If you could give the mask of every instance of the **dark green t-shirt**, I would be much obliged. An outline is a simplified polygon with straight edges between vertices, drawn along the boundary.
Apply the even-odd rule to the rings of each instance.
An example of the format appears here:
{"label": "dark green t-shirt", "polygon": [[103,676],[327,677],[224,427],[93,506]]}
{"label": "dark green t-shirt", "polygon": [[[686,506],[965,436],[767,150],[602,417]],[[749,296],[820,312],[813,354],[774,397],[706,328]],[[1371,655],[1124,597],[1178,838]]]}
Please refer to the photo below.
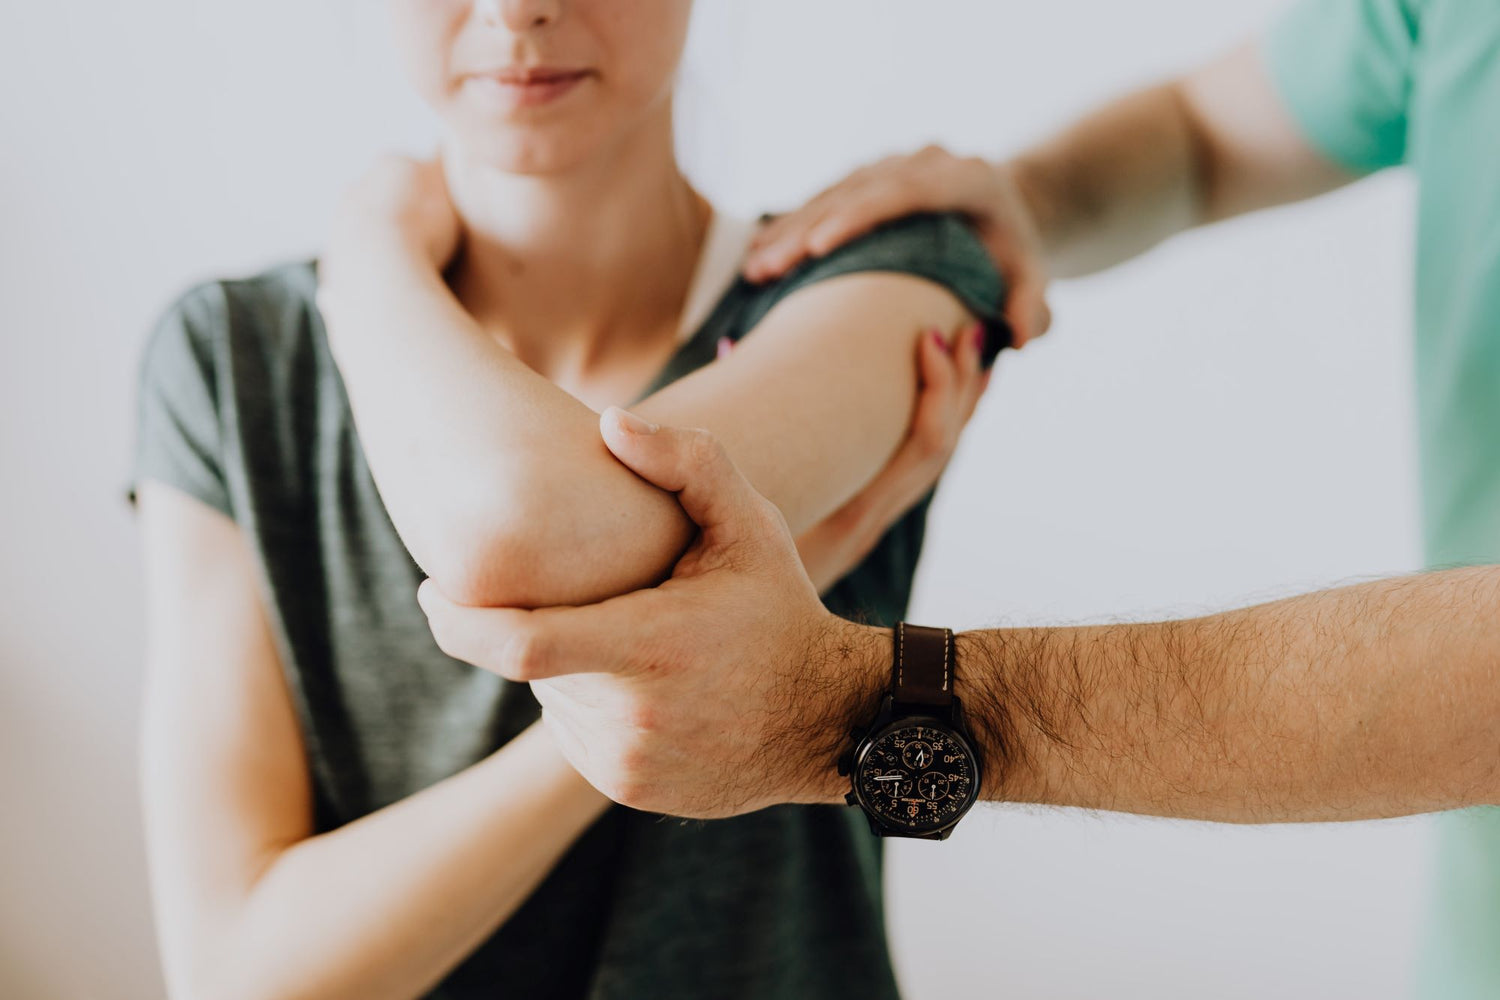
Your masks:
{"label": "dark green t-shirt", "polygon": [[[317,830],[330,830],[413,794],[489,755],[539,717],[529,690],[447,656],[435,644],[414,595],[423,575],[399,539],[372,480],[314,300],[315,266],[300,262],[242,280],[209,282],[190,290],[170,308],[150,338],[141,363],[137,439],[130,486],[150,477],[183,490],[236,520],[252,546],[278,649],[295,702],[313,777]],[[727,821],[686,822],[614,807],[584,833],[525,904],[428,996],[450,1000],[495,996],[629,1000],[895,997],[884,929],[879,845],[856,809],[782,806]],[[763,287],[736,282],[657,379],[658,387],[713,361],[718,339],[744,337],[777,302],[798,289],[840,274],[875,270],[915,274],[946,286],[1003,336],[998,318],[1001,284],[980,242],[953,216],[903,219]],[[835,612],[890,624],[904,612],[923,535],[926,501],[891,529],[871,556],[825,597]]]}

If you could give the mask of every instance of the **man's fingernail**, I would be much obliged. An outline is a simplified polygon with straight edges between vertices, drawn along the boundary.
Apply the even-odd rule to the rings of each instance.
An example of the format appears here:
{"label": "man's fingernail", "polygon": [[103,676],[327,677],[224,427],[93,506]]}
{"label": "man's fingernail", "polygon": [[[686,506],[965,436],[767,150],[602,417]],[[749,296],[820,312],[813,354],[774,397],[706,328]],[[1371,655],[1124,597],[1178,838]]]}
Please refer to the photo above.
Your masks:
{"label": "man's fingernail", "polygon": [[612,407],[616,420],[621,427],[632,434],[655,434],[659,429],[659,425],[645,420],[627,410],[617,407]]}

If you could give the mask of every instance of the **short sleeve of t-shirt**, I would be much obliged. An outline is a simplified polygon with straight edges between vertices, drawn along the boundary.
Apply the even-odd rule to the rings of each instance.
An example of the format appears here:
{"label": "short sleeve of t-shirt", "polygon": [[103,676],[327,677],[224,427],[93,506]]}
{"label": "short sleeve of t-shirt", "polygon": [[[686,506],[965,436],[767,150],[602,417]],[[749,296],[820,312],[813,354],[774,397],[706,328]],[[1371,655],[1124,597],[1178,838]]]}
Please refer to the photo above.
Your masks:
{"label": "short sleeve of t-shirt", "polygon": [[1298,0],[1272,27],[1265,40],[1265,56],[1272,79],[1288,109],[1309,141],[1333,161],[1355,172],[1366,173],[1403,163],[1407,153],[1408,110],[1423,0]]}
{"label": "short sleeve of t-shirt", "polygon": [[744,331],[753,327],[781,300],[805,287],[846,274],[879,271],[901,273],[929,280],[946,288],[985,324],[987,332],[984,360],[988,365],[1003,346],[1010,344],[1011,333],[1002,316],[1004,293],[1003,282],[982,242],[959,215],[924,213],[904,217],[875,229],[820,258],[806,261],[753,300],[741,321]]}
{"label": "short sleeve of t-shirt", "polygon": [[215,361],[216,332],[223,328],[218,285],[209,283],[188,291],[169,307],[153,329],[141,357],[138,375],[135,445],[126,496],[133,505],[140,482],[148,478],[166,483],[233,517],[224,468]]}

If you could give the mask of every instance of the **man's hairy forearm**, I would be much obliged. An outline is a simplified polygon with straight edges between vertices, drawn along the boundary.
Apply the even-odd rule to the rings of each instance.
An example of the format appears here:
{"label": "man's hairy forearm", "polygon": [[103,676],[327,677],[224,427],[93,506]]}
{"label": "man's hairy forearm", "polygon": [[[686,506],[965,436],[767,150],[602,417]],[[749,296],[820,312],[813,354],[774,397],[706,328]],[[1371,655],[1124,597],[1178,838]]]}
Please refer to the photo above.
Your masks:
{"label": "man's hairy forearm", "polygon": [[1041,235],[1052,273],[1059,277],[1072,277],[1099,271],[1138,254],[1199,221],[1200,156],[1192,121],[1178,85],[1165,84],[1124,97],[1093,113],[1013,161],[1016,178]]}
{"label": "man's hairy forearm", "polygon": [[1014,174],[1039,230],[1052,273],[1060,278],[1092,273],[1129,259],[1186,228],[1321,194],[1350,182],[1356,176],[1328,160],[1307,141],[1274,85],[1259,43],[1251,40],[1177,79],[1116,100],[1012,161]]}
{"label": "man's hairy forearm", "polygon": [[960,635],[957,686],[981,742],[987,749],[986,798],[1236,822],[1315,821],[1374,818],[1500,802],[1500,567],[1448,571],[1327,591],[1202,618],[1154,624],[979,631]]}

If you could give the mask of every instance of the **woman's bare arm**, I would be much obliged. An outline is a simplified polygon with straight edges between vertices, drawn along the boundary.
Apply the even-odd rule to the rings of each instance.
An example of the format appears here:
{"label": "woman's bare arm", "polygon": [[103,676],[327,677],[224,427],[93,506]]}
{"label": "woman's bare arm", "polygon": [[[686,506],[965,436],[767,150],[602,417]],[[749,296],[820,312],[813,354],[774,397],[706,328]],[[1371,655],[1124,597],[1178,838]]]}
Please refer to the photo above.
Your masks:
{"label": "woman's bare arm", "polygon": [[334,831],[313,835],[310,781],[299,729],[255,582],[254,559],[234,522],[177,490],[147,480],[141,492],[148,621],[142,777],[152,889],[170,997],[410,1000],[425,993],[486,938],[524,901],[570,844],[608,805],[566,763],[539,725],[463,772]]}
{"label": "woman's bare arm", "polygon": [[[416,560],[449,596],[465,604],[528,606],[583,603],[651,584],[666,574],[690,537],[690,527],[672,497],[642,482],[614,461],[597,439],[597,413],[524,365],[484,333],[447,290],[422,238],[402,239],[393,225],[345,243],[320,300],[370,466],[392,519]],[[648,419],[711,428],[754,484],[780,507],[794,531],[802,531],[854,496],[891,458],[910,423],[917,389],[916,342],[926,328],[956,329],[971,317],[953,294],[928,281],[895,274],[853,274],[789,295],[727,359],[684,378],[634,408]]]}

